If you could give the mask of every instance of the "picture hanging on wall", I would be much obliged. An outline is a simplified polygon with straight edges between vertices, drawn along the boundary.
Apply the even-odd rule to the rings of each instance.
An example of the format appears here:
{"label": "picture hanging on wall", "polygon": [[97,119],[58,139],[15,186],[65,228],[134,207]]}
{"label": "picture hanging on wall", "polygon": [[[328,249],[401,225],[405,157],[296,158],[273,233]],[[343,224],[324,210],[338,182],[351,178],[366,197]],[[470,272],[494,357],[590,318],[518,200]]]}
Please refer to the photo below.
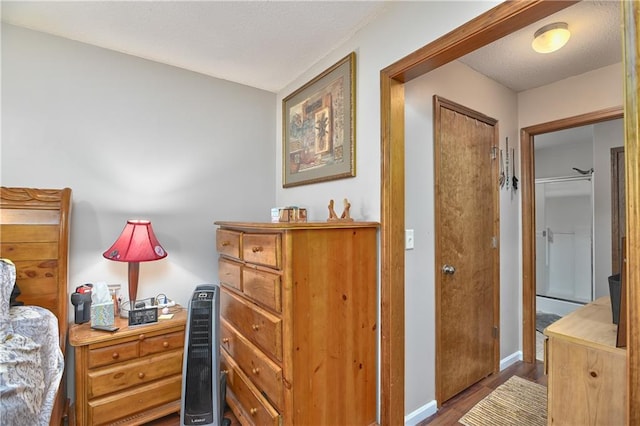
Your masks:
{"label": "picture hanging on wall", "polygon": [[355,52],[352,52],[283,100],[283,188],[351,177],[355,177]]}

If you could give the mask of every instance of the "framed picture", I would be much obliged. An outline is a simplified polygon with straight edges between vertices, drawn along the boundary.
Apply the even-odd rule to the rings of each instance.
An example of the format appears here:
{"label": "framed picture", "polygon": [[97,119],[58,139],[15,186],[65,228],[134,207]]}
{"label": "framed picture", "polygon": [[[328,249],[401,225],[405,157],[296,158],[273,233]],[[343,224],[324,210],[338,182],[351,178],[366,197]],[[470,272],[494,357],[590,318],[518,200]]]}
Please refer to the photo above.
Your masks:
{"label": "framed picture", "polygon": [[283,187],[290,187],[355,176],[355,51],[347,56],[319,75],[283,100]]}

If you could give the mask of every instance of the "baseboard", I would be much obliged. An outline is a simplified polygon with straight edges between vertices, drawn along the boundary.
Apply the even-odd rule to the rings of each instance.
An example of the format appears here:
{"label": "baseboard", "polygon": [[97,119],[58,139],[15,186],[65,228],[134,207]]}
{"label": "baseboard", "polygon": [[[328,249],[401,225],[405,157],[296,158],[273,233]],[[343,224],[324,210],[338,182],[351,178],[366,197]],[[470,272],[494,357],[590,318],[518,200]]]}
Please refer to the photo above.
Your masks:
{"label": "baseboard", "polygon": [[523,361],[523,356],[522,351],[518,351],[504,358],[500,361],[500,371],[502,371],[512,365],[519,361]]}
{"label": "baseboard", "polygon": [[[433,400],[413,411],[405,416],[404,421],[404,426],[415,426],[432,415],[436,414],[437,410],[437,400]],[[500,371],[505,369],[523,359],[522,351],[518,351],[504,358],[500,362]]]}
{"label": "baseboard", "polygon": [[437,404],[435,400],[432,401],[415,410],[411,413],[405,416],[404,421],[404,426],[414,426],[418,424],[432,415],[436,414],[437,410]]}

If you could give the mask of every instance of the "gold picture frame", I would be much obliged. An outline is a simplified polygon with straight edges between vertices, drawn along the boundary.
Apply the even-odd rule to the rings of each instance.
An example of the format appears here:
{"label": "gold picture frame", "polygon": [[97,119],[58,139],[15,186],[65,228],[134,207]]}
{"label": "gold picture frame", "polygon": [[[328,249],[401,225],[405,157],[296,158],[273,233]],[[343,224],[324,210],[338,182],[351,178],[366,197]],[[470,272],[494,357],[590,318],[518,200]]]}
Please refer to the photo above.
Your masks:
{"label": "gold picture frame", "polygon": [[355,177],[355,51],[351,53],[291,94],[283,100],[283,188],[351,177]]}

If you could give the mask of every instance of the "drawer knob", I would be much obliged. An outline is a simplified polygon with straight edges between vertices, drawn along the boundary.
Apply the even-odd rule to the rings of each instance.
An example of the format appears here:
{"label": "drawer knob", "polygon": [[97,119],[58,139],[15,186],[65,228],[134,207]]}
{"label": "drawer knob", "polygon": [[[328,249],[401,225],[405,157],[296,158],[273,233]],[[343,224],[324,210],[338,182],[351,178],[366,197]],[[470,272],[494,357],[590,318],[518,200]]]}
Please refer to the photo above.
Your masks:
{"label": "drawer knob", "polygon": [[260,371],[261,370],[257,367],[255,368],[253,368],[252,371],[253,374],[258,375]]}
{"label": "drawer knob", "polygon": [[259,329],[260,328],[258,324],[252,324],[251,327],[254,331],[258,331]]}
{"label": "drawer knob", "polygon": [[170,347],[169,346],[169,342],[165,341],[163,343],[163,347],[166,348]]}
{"label": "drawer knob", "polygon": [[228,344],[229,342],[229,338],[223,338],[222,341],[223,344]]}
{"label": "drawer knob", "polygon": [[118,352],[114,352],[112,355],[113,360],[114,359],[118,359],[119,358],[119,354]]}
{"label": "drawer knob", "polygon": [[261,252],[263,251],[263,247],[259,246],[256,246],[252,247],[252,252],[254,253]]}
{"label": "drawer knob", "polygon": [[138,372],[138,377],[139,379],[143,379],[145,376],[146,375],[142,372],[140,372],[139,374]]}
{"label": "drawer knob", "polygon": [[256,409],[258,408],[252,408],[250,409],[250,413],[253,417],[254,416],[256,415],[258,410]]}
{"label": "drawer knob", "polygon": [[230,245],[232,244],[228,241],[222,241],[221,244],[222,247],[225,247]]}
{"label": "drawer knob", "polygon": [[144,334],[140,334],[138,338],[141,342],[143,340],[145,339],[145,335]]}

